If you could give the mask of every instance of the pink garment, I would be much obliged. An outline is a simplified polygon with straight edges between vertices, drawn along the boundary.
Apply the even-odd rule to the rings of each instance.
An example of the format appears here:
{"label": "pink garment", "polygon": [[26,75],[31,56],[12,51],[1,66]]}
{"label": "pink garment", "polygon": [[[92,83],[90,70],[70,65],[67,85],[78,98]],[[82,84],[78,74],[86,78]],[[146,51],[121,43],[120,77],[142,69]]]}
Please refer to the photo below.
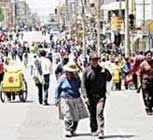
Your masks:
{"label": "pink garment", "polygon": [[[152,68],[150,64],[149,66],[149,64],[145,59],[140,65],[139,69],[137,74],[143,78],[141,79],[150,78],[148,79],[153,79],[153,66]],[[152,61],[153,61],[153,60],[152,59]]]}

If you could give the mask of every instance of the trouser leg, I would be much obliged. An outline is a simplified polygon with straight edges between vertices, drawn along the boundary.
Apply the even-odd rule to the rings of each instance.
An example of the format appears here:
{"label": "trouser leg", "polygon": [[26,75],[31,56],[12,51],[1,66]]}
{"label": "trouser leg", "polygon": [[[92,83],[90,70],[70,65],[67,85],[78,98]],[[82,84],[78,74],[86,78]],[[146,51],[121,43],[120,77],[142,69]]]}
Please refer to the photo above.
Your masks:
{"label": "trouser leg", "polygon": [[72,132],[76,131],[78,125],[78,121],[65,120],[64,122],[65,124],[65,130],[68,131]]}
{"label": "trouser leg", "polygon": [[152,82],[147,80],[143,80],[142,84],[143,88],[142,93],[144,102],[146,109],[147,114],[148,112],[152,112],[153,102],[152,104],[153,100],[153,93],[152,89],[153,83],[152,85],[153,80]]}
{"label": "trouser leg", "polygon": [[97,104],[97,100],[92,100],[91,98],[90,102],[90,106],[89,104],[88,108],[90,115],[89,120],[90,118],[90,124],[91,132],[96,132],[98,127],[97,126],[97,120],[96,116],[97,110],[96,111],[97,107],[96,109]]}
{"label": "trouser leg", "polygon": [[98,132],[103,132],[104,130],[104,116],[103,112],[104,114],[105,101],[106,99],[105,98],[101,98],[97,104],[97,120],[98,128]]}
{"label": "trouser leg", "polygon": [[44,76],[44,81],[45,79],[44,88],[44,101],[47,102],[48,98],[48,92],[50,79],[49,74],[45,75]]}
{"label": "trouser leg", "polygon": [[39,103],[42,104],[43,97],[43,93],[42,89],[43,91],[42,84],[40,83],[37,85],[38,89],[38,95]]}
{"label": "trouser leg", "polygon": [[138,84],[137,79],[137,75],[135,74],[133,74],[133,80],[135,87],[136,90],[138,87],[137,82]]}
{"label": "trouser leg", "polygon": [[33,66],[31,64],[31,70],[30,68],[31,72],[31,76],[33,73]]}

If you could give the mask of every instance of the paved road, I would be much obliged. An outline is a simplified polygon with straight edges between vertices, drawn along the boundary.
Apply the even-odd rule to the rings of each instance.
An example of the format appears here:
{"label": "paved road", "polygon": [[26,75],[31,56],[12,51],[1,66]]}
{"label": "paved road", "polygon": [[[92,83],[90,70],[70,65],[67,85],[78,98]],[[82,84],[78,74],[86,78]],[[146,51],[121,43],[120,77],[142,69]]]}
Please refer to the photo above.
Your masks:
{"label": "paved road", "polygon": [[[0,137],[4,140],[43,140],[41,139],[48,140],[60,140],[67,139],[64,136],[64,127],[63,122],[58,120],[58,113],[57,109],[54,105],[47,106],[39,105],[37,98],[37,89],[34,84],[30,75],[29,68],[24,70],[24,74],[26,75],[26,79],[28,83],[28,101],[25,103],[21,103],[18,98],[10,103],[0,104],[0,110],[1,114],[0,119]],[[113,91],[107,95],[107,99],[105,111],[105,139],[112,140],[152,140],[153,134],[153,116],[148,116],[145,114],[144,107],[142,99],[141,94],[138,94],[133,91]],[[84,120],[80,121],[77,132],[79,136],[69,139],[74,140],[96,140],[96,137],[92,137],[90,134],[89,123],[89,119]],[[55,77],[53,74],[51,77],[51,83],[49,101],[52,104],[53,102],[53,93],[55,88],[56,82]]]}
{"label": "paved road", "polygon": [[[37,100],[36,91],[30,86],[31,91],[27,103],[22,103],[17,100],[11,103],[0,104],[0,110],[1,114],[0,121],[0,137],[4,140],[43,140],[41,139],[50,140],[61,140],[66,139],[63,134],[64,130],[64,127],[62,122],[58,120],[58,113],[57,108],[51,105],[49,106],[38,105]],[[128,92],[112,92],[108,97],[105,110],[105,139],[120,140],[152,140],[153,134],[153,116],[146,116],[144,109],[143,103],[141,98],[141,94],[137,94]],[[77,132],[79,135],[76,137],[69,139],[74,140],[96,140],[96,137],[92,137],[90,134],[89,123],[88,119],[80,121]],[[52,90],[54,89],[51,89],[50,94]]]}
{"label": "paved road", "polygon": [[[3,140],[68,140],[96,140],[97,138],[90,135],[89,123],[88,119],[81,120],[77,130],[78,136],[71,138],[64,138],[64,127],[63,122],[58,120],[58,112],[56,107],[52,105],[48,106],[40,105],[38,104],[37,95],[37,89],[34,84],[30,75],[29,68],[24,70],[24,74],[26,75],[26,79],[28,83],[28,101],[25,103],[21,103],[18,98],[10,103],[0,103],[0,139]],[[132,91],[123,91],[117,92],[113,91],[109,94],[108,94],[105,111],[105,139],[108,140],[152,140],[153,136],[153,116],[147,116],[144,111],[144,107],[142,99],[141,94],[137,94]],[[51,83],[49,101],[51,103],[53,103],[53,93],[55,88],[56,82],[55,77],[53,74],[51,77]]]}

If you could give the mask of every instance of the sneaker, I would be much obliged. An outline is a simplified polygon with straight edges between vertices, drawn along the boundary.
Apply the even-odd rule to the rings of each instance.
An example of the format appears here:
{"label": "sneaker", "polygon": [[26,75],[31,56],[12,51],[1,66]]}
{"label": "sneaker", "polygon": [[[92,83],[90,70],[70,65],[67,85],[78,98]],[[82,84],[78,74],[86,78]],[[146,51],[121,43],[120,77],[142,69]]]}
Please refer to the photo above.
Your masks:
{"label": "sneaker", "polygon": [[66,131],[65,133],[65,137],[71,137],[72,135],[72,133],[70,131]]}
{"label": "sneaker", "polygon": [[92,136],[98,136],[98,133],[96,132],[92,132]]}
{"label": "sneaker", "polygon": [[104,135],[101,131],[98,135],[98,139],[104,139]]}

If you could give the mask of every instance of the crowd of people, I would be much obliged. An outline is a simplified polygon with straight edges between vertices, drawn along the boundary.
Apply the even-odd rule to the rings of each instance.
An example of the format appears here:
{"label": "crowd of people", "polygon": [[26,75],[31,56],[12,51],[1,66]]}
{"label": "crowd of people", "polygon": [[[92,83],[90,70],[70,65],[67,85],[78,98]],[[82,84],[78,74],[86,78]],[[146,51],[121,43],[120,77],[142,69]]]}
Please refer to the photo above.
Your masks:
{"label": "crowd of people", "polygon": [[[118,51],[117,53],[109,51],[102,51],[98,57],[96,50],[96,44],[87,46],[87,50],[86,57],[83,56],[82,42],[75,42],[74,40],[68,39],[65,36],[65,39],[60,39],[55,42],[51,39],[50,45],[45,42],[35,42],[30,46],[27,42],[21,43],[18,39],[12,42],[10,37],[10,43],[2,42],[0,44],[0,48],[1,64],[9,65],[10,60],[14,60],[18,57],[22,63],[23,60],[25,67],[31,62],[28,62],[28,56],[31,52],[33,55],[33,60],[31,65],[31,74],[38,90],[38,100],[40,104],[49,105],[48,96],[49,95],[50,77],[51,74],[55,74],[57,82],[55,90],[55,105],[58,106],[60,119],[64,120],[65,128],[65,136],[70,137],[76,135],[76,131],[78,124],[79,120],[89,117],[90,121],[90,126],[92,135],[98,135],[99,140],[104,138],[104,111],[106,100],[107,87],[107,83],[111,81],[112,85],[111,90],[121,91],[130,90],[135,90],[136,93],[142,90],[143,99],[147,115],[153,115],[153,93],[152,89],[153,85],[153,52],[149,51],[145,52],[140,52],[136,56],[125,58],[123,53]],[[5,66],[4,67],[0,65],[0,80],[3,81],[3,75],[5,72]],[[57,64],[56,65],[55,71],[53,71],[53,63]]]}
{"label": "crowd of people", "polygon": [[[126,92],[126,90],[133,90],[137,93],[139,93],[141,89],[147,116],[148,115],[153,115],[153,93],[151,89],[153,87],[152,82],[153,84],[153,52],[149,51],[144,52],[140,52],[134,56],[126,58],[122,52],[115,53],[110,51],[105,51],[101,52],[100,56],[97,56],[97,52],[92,48],[88,49],[86,57],[82,59],[82,47],[77,44],[71,44],[71,41],[68,41],[63,44],[57,44],[55,50],[58,51],[59,61],[55,70],[55,74],[58,81],[58,85],[55,94],[55,105],[63,106],[61,110],[64,115],[65,129],[66,131],[65,136],[68,137],[73,136],[75,131],[78,124],[78,119],[74,129],[69,127],[65,121],[68,120],[69,124],[75,124],[75,119],[70,117],[66,118],[70,115],[76,117],[74,111],[78,108],[71,105],[72,99],[74,104],[79,104],[75,99],[79,99],[81,94],[88,110],[90,121],[90,126],[92,135],[97,135],[99,139],[104,139],[104,114],[103,114],[106,101],[107,84],[110,80],[112,84],[111,90],[121,91]],[[64,68],[70,67],[69,61],[75,63],[74,72]],[[77,78],[81,78],[81,87],[73,83]],[[81,73],[81,77],[77,77],[78,73]],[[81,92],[77,89],[80,88]],[[75,67],[77,67],[77,73]],[[65,107],[66,110],[62,109]],[[86,111],[83,112],[86,113]]]}

